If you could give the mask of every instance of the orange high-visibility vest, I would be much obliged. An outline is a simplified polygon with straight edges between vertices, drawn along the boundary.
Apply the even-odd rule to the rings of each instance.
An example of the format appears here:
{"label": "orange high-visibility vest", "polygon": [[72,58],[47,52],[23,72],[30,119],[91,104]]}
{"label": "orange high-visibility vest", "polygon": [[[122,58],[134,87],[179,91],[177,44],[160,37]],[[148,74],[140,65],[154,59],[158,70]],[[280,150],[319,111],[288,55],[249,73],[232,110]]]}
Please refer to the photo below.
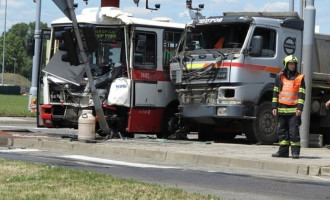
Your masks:
{"label": "orange high-visibility vest", "polygon": [[299,74],[294,80],[289,80],[283,75],[281,75],[282,88],[279,94],[279,103],[287,105],[297,105],[298,103],[298,97],[299,89],[301,85],[301,82],[304,77],[304,75],[303,74]]}

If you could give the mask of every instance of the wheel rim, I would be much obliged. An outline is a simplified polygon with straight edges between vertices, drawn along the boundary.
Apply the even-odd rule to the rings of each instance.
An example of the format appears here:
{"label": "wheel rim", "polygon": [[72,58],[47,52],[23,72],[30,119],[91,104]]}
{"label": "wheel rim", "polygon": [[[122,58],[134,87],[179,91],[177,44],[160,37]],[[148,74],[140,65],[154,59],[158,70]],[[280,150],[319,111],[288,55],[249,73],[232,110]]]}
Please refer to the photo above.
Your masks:
{"label": "wheel rim", "polygon": [[274,116],[270,113],[269,112],[265,112],[262,116],[261,118],[260,129],[262,133],[262,135],[267,136],[271,136],[274,132],[276,128],[276,120]]}

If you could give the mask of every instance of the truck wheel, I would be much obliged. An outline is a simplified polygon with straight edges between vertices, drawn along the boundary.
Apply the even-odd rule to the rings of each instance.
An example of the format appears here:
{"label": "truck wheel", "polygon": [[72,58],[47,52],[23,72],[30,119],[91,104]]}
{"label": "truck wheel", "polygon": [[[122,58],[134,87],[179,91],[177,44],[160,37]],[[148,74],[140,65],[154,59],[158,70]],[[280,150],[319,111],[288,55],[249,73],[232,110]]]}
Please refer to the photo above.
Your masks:
{"label": "truck wheel", "polygon": [[214,127],[211,125],[204,124],[200,124],[198,130],[198,140],[201,141],[214,141],[215,137],[214,131]]}
{"label": "truck wheel", "polygon": [[244,132],[248,140],[253,143],[270,144],[272,144],[278,140],[277,133],[277,122],[278,122],[276,117],[272,115],[272,111],[271,104],[270,102],[264,102],[258,107],[257,112],[256,119],[252,120],[252,124],[250,120],[245,122],[244,125]]}
{"label": "truck wheel", "polygon": [[170,136],[174,134],[175,134],[176,130],[178,130],[179,126],[178,125],[178,117],[174,114],[177,113],[177,109],[173,107],[170,107],[166,109],[163,114],[161,124],[161,129],[159,133],[156,133],[157,138],[162,138],[166,139]]}

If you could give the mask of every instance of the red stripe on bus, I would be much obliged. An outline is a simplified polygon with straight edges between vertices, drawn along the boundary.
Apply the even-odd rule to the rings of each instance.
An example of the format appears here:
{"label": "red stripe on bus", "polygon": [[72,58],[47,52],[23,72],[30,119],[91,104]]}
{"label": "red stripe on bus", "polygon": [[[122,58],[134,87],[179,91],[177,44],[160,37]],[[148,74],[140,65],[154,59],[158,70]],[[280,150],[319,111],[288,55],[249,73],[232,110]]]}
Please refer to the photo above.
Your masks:
{"label": "red stripe on bus", "polygon": [[139,70],[133,69],[132,72],[132,78],[133,80],[150,81],[165,81],[170,82],[170,79],[169,72],[164,71],[148,70]]}

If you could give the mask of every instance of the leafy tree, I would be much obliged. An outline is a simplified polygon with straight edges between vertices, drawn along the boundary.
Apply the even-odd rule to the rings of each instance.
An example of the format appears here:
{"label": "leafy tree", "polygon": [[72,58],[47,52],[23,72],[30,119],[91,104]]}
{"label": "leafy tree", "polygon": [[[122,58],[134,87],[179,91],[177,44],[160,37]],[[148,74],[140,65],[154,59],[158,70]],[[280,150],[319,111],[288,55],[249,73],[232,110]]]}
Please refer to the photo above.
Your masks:
{"label": "leafy tree", "polygon": [[[24,63],[23,60],[26,54],[23,46],[22,45],[22,39],[18,36],[10,32],[6,33],[6,42],[5,61],[5,72],[10,73],[14,73],[14,66],[15,68],[16,73],[19,73],[20,69]],[[3,44],[3,38],[2,36],[0,43]],[[1,50],[2,48],[2,46],[1,45]],[[13,65],[16,64],[16,66]],[[16,62],[15,60],[16,58]]]}
{"label": "leafy tree", "polygon": [[[27,40],[32,37],[34,37],[35,26],[35,22],[30,22],[29,24],[23,23],[18,23],[13,25],[6,33],[6,40],[5,63],[5,73],[14,73],[14,65],[15,63],[15,73],[18,73],[27,78],[31,80],[32,70],[32,57],[27,55]],[[3,45],[4,33],[1,34],[0,41],[0,53],[2,56]],[[39,28],[44,29],[48,28],[47,24],[41,22]],[[0,63],[2,67],[2,58]]]}

